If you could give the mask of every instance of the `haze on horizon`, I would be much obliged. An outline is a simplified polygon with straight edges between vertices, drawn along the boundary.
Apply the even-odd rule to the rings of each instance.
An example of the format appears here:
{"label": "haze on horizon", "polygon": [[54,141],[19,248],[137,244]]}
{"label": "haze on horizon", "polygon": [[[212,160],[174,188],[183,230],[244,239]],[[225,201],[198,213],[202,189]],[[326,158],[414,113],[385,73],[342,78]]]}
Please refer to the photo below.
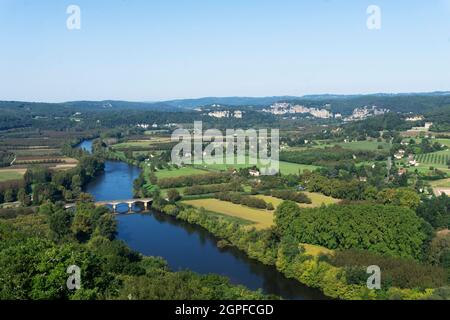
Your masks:
{"label": "haze on horizon", "polygon": [[[337,1],[287,0],[282,3],[274,0],[184,1],[179,0],[93,1],[82,0],[62,1],[1,0],[0,5],[0,100],[11,100],[56,102],[80,100],[108,100],[157,101],[181,98],[240,96],[262,97],[283,95],[396,93],[446,91],[450,90],[450,0],[412,1],[403,0],[351,1]],[[381,30],[369,30],[366,25],[368,5],[377,4],[381,9]],[[67,30],[67,6],[75,4],[81,8],[81,30]]]}

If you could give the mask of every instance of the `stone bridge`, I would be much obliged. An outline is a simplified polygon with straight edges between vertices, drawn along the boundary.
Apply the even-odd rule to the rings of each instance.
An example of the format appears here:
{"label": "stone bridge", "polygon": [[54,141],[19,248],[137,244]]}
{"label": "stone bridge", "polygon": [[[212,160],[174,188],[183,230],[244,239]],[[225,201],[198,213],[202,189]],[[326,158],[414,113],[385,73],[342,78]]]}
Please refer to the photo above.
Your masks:
{"label": "stone bridge", "polygon": [[109,205],[112,206],[113,212],[116,212],[117,208],[118,205],[123,204],[127,204],[129,209],[129,211],[131,211],[134,204],[141,203],[144,205],[144,209],[147,210],[149,209],[151,204],[153,200],[152,198],[142,198],[140,199],[135,199],[115,200],[101,201],[95,202],[96,207],[97,206],[105,206]]}

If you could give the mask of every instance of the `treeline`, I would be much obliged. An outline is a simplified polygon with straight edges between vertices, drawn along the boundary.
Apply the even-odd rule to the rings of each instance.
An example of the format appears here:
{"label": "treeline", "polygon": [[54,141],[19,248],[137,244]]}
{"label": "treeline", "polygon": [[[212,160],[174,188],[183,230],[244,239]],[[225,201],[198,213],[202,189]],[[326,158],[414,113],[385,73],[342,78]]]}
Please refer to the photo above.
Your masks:
{"label": "treeline", "polygon": [[312,202],[310,198],[305,194],[300,192],[296,192],[291,190],[272,190],[271,192],[271,196],[285,200],[288,200],[293,201],[299,203],[311,204]]}
{"label": "treeline", "polygon": [[94,156],[85,156],[80,158],[77,167],[64,171],[54,171],[44,166],[34,165],[28,168],[22,180],[6,182],[0,184],[0,203],[19,201],[23,206],[34,205],[39,205],[47,201],[61,201],[72,202],[77,200],[80,196],[84,196],[82,190],[83,186],[95,178],[98,174],[104,170],[104,162],[100,159]]}
{"label": "treeline", "polygon": [[2,150],[0,150],[0,167],[6,167],[10,166],[11,163],[14,159],[14,154],[8,151]]}
{"label": "treeline", "polygon": [[196,175],[175,177],[171,178],[158,179],[157,182],[158,186],[163,189],[183,187],[190,187],[196,185],[220,184],[229,182],[233,176],[229,173],[224,173],[211,173]]}
{"label": "treeline", "polygon": [[423,199],[423,200],[417,210],[418,215],[424,219],[432,225],[436,229],[450,229],[450,197],[444,194],[440,195],[442,196]]}
{"label": "treeline", "polygon": [[286,202],[279,206],[275,213],[275,220],[279,231],[282,236],[291,237],[299,243],[305,243],[319,245],[331,249],[360,249],[397,257],[411,258],[419,260],[424,259],[433,235],[431,226],[409,209],[395,206],[373,205],[334,205],[326,207],[306,209],[301,209],[293,202]]}
{"label": "treeline", "polygon": [[269,203],[261,199],[251,196],[246,196],[241,194],[237,192],[220,192],[215,195],[216,198],[222,201],[232,202],[231,203],[244,205],[253,208],[261,209],[274,210],[272,203]]}
{"label": "treeline", "polygon": [[449,132],[450,130],[450,103],[448,103],[444,106],[440,106],[442,107],[426,114],[426,120],[432,122],[433,122],[433,126],[431,127],[431,131],[436,132]]}
{"label": "treeline", "polygon": [[[289,236],[284,236],[275,229],[257,230],[244,227],[223,217],[209,215],[206,211],[201,209],[187,208],[183,206],[165,205],[154,201],[155,209],[176,217],[181,220],[200,225],[222,240],[221,242],[234,246],[243,251],[250,257],[268,265],[273,265],[289,278],[295,279],[308,286],[322,290],[329,297],[344,299],[403,299],[407,300],[428,299],[450,299],[450,291],[443,287],[422,289],[425,285],[405,289],[394,287],[384,287],[380,290],[369,290],[366,284],[356,284],[346,279],[348,270],[343,267],[336,266],[322,256],[315,256],[308,254],[305,250],[296,240]],[[436,277],[437,281],[432,283],[439,284],[442,278]],[[415,273],[407,276],[413,278]],[[392,237],[397,236],[392,233]]]}
{"label": "treeline", "polygon": [[334,179],[328,178],[316,173],[312,174],[308,173],[301,176],[301,179],[310,192],[319,192],[325,195],[338,199],[343,199],[351,201],[360,201],[365,200],[385,204],[389,204],[410,207],[408,208],[416,209],[420,203],[420,197],[413,189],[405,188],[387,188],[379,190],[376,187],[364,182],[354,179],[348,180]]}
{"label": "treeline", "polygon": [[410,139],[407,146],[401,144],[401,140],[399,143],[395,143],[391,149],[391,154],[394,155],[397,151],[401,150],[401,149],[405,151],[405,154],[420,154],[431,153],[441,151],[446,149],[447,147],[438,142],[437,141],[433,143],[427,138],[423,138],[418,144],[415,139]]}
{"label": "treeline", "polygon": [[448,282],[447,276],[449,275],[443,267],[427,264],[423,264],[411,259],[399,258],[377,254],[369,251],[350,249],[352,250],[336,250],[333,254],[326,257],[329,262],[334,266],[344,268],[348,284],[354,284],[365,285],[367,281],[367,267],[374,265],[379,266],[382,271],[381,284],[383,288],[395,287],[402,288],[419,288],[423,289],[444,287]]}
{"label": "treeline", "polygon": [[62,163],[66,163],[66,160],[64,159],[40,159],[38,160],[21,160],[16,162],[17,165],[21,165],[36,164],[47,164]]}
{"label": "treeline", "polygon": [[390,112],[383,115],[368,118],[368,119],[347,124],[343,128],[342,136],[356,138],[359,140],[364,140],[368,137],[376,139],[380,137],[380,132],[383,132],[383,138],[385,139],[394,137],[396,131],[403,131],[409,129],[416,124],[410,122],[406,122],[403,115],[392,112]]}
{"label": "treeline", "polygon": [[215,193],[220,192],[233,191],[238,192],[243,191],[243,189],[240,182],[233,182],[231,183],[220,184],[204,185],[197,185],[190,187],[188,187],[183,190],[183,194],[186,195],[199,195]]}
{"label": "treeline", "polygon": [[301,164],[311,165],[324,166],[336,163],[340,161],[350,161],[359,162],[378,159],[382,159],[383,157],[376,153],[371,151],[361,151],[349,150],[335,145],[334,147],[318,148],[311,149],[303,151],[284,151],[280,153],[280,160],[283,161]]}
{"label": "treeline", "polygon": [[0,203],[8,202],[12,202],[16,201],[19,197],[19,190],[21,194],[26,192],[25,191],[25,183],[22,178],[21,180],[13,180],[0,182]]}
{"label": "treeline", "polygon": [[12,219],[17,217],[20,216],[30,215],[36,213],[36,212],[35,208],[29,207],[21,207],[17,208],[1,208],[0,211],[0,219]]}
{"label": "treeline", "polygon": [[[232,285],[227,278],[216,275],[199,275],[189,271],[171,272],[163,258],[145,257],[129,248],[122,242],[115,239],[116,229],[116,220],[105,208],[96,208],[91,203],[79,203],[73,212],[51,204],[40,206],[38,215],[28,215],[6,220],[0,219],[0,278],[5,280],[0,287],[0,300],[59,300],[63,299],[80,300],[108,299],[131,300],[210,300],[239,299],[252,300],[273,298],[240,286]],[[66,270],[70,265],[77,265],[81,270],[81,289],[69,290],[66,284],[68,277]]]}

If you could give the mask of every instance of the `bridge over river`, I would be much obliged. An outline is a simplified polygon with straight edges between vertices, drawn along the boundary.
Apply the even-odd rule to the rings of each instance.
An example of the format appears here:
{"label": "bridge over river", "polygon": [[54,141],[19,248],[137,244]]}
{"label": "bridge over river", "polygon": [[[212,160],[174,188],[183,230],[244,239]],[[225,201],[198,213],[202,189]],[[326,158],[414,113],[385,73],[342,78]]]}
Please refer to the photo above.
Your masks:
{"label": "bridge over river", "polygon": [[[131,199],[117,200],[99,201],[95,202],[95,206],[111,206],[113,210],[114,213],[117,212],[117,207],[121,204],[127,204],[130,212],[132,211],[132,206],[138,204],[138,203],[143,204],[145,210],[151,209],[150,208],[150,206],[153,200],[153,198],[141,198],[137,199]],[[75,207],[76,204],[66,204],[65,207],[66,209],[70,208]]]}
{"label": "bridge over river", "polygon": [[105,206],[110,205],[112,208],[115,213],[118,205],[123,204],[127,204],[130,211],[132,210],[133,205],[135,205],[139,203],[141,203],[144,205],[144,209],[147,210],[149,209],[151,204],[153,200],[152,198],[141,198],[139,199],[133,199],[117,200],[101,201],[95,202],[96,207],[97,206]]}

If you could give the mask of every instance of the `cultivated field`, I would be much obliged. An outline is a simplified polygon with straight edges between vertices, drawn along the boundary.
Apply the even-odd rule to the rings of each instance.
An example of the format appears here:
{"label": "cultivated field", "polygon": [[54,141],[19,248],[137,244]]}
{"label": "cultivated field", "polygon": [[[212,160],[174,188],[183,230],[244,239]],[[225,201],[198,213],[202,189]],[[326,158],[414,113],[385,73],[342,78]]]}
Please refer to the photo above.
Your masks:
{"label": "cultivated field", "polygon": [[158,138],[154,138],[142,140],[132,140],[122,143],[112,145],[112,148],[116,150],[121,150],[129,148],[142,148],[149,147],[152,145],[163,143],[167,143],[171,142],[171,139],[166,137],[156,137]]}
{"label": "cultivated field", "polygon": [[165,169],[156,171],[155,174],[158,179],[177,177],[195,175],[199,175],[208,173],[207,171],[191,167],[184,167],[177,169],[173,168],[169,170],[170,169]]}
{"label": "cultivated field", "polygon": [[253,226],[257,229],[265,229],[271,227],[273,224],[273,214],[271,211],[255,209],[240,205],[234,204],[229,202],[221,201],[217,199],[200,199],[198,200],[191,200],[183,201],[183,203],[193,206],[197,208],[203,208],[208,211],[216,212],[222,214],[238,218],[253,222]]}
{"label": "cultivated field", "polygon": [[361,150],[374,151],[380,150],[380,145],[382,148],[381,150],[388,150],[393,146],[389,143],[385,142],[379,142],[375,140],[367,140],[365,141],[354,141],[346,143],[344,142],[335,142],[337,143],[329,142],[325,142],[318,145],[316,147],[324,148],[327,147],[332,147],[337,145],[342,147],[343,148],[357,151]]}
{"label": "cultivated field", "polygon": [[[292,163],[283,161],[279,161],[279,167],[281,174],[285,175],[302,173],[305,170],[313,171],[321,167],[316,166]],[[220,171],[224,171],[232,169],[236,169],[247,168],[254,166],[254,164],[250,164],[247,160],[246,163],[234,164],[203,164],[202,168],[206,168],[212,170]],[[255,165],[261,169],[262,165]]]}
{"label": "cultivated field", "polygon": [[450,188],[450,179],[440,179],[442,180],[438,180],[430,182],[430,185],[434,188]]}
{"label": "cultivated field", "polygon": [[421,154],[417,155],[416,158],[419,163],[430,165],[447,167],[447,163],[450,159],[450,152],[448,151],[441,151],[433,153]]}
{"label": "cultivated field", "polygon": [[26,170],[27,169],[0,169],[0,182],[8,181],[13,180],[17,180],[22,178]]}
{"label": "cultivated field", "polygon": [[[318,193],[303,192],[311,199],[312,203],[311,204],[307,204],[299,203],[298,205],[303,208],[310,208],[319,207],[323,205],[329,205],[338,203],[340,200],[335,199]],[[275,208],[284,201],[284,200],[270,196],[262,195],[256,195],[255,197],[263,200],[267,202],[272,204]]]}

